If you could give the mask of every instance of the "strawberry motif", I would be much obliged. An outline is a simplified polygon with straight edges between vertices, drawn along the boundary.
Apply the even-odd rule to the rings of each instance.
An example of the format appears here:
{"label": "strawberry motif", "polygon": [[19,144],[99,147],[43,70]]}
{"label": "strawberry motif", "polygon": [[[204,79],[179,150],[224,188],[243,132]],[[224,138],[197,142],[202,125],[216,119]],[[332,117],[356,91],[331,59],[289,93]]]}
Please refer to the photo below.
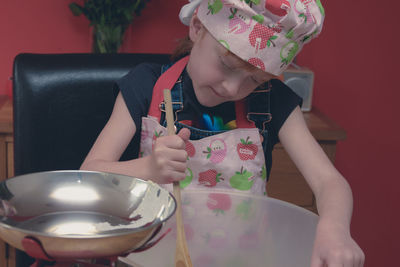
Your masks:
{"label": "strawberry motif", "polygon": [[248,61],[249,63],[258,68],[262,70],[263,71],[267,70],[265,69],[265,65],[261,59],[257,58],[250,58]]}
{"label": "strawberry motif", "polygon": [[188,155],[188,157],[192,157],[194,156],[196,151],[195,152],[195,148],[194,146],[190,141],[186,141],[185,144],[185,149]]}
{"label": "strawberry motif", "polygon": [[290,2],[286,0],[267,0],[265,4],[265,8],[275,15],[280,16],[285,16],[290,9],[291,7]]}
{"label": "strawberry motif", "polygon": [[145,140],[149,135],[148,127],[146,121],[143,121],[142,125],[141,136],[141,140]]}
{"label": "strawberry motif", "polygon": [[207,151],[203,151],[203,153],[207,154],[207,159],[210,159],[211,162],[215,164],[222,162],[225,158],[227,154],[227,147],[223,139],[218,138],[213,140],[212,140],[210,144],[206,149],[207,149]]}
{"label": "strawberry motif", "polygon": [[239,140],[242,142],[237,145],[237,151],[240,158],[240,159],[244,161],[249,160],[253,160],[257,154],[258,150],[258,147],[250,141],[248,136],[246,140],[242,139]]}
{"label": "strawberry motif", "polygon": [[296,0],[294,7],[296,12],[300,15],[298,16],[303,19],[305,23],[310,23],[314,21],[315,21],[315,19],[311,13],[309,9],[309,5],[313,3],[313,0]]}
{"label": "strawberry motif", "polygon": [[187,168],[185,172],[186,175],[184,180],[181,180],[179,183],[181,188],[184,188],[189,185],[192,181],[193,177],[193,173],[191,169],[189,168]]}
{"label": "strawberry motif", "polygon": [[250,218],[251,212],[251,207],[252,203],[251,199],[249,199],[243,201],[236,206],[236,214],[244,220],[248,220]]}
{"label": "strawberry motif", "polygon": [[231,177],[230,181],[230,185],[234,188],[239,190],[246,191],[251,189],[254,183],[254,177],[253,173],[250,172],[243,168],[243,166],[242,165],[240,172],[235,172],[235,175]]}
{"label": "strawberry motif", "polygon": [[164,132],[160,131],[155,130],[154,133],[152,140],[152,149],[154,149],[155,140],[159,137],[163,135],[163,133]]}
{"label": "strawberry motif", "polygon": [[246,3],[247,4],[251,7],[254,5],[252,4],[258,5],[260,2],[260,0],[244,0]]}
{"label": "strawberry motif", "polygon": [[211,5],[209,0],[208,5],[208,10],[209,10],[207,14],[211,13],[213,16],[213,14],[217,14],[223,7],[223,3],[222,0],[213,0],[213,2]]}
{"label": "strawberry motif", "polygon": [[236,12],[232,17],[229,22],[229,33],[237,34],[241,34],[245,32],[250,28],[252,23],[252,19],[249,20],[246,16],[243,16],[239,14],[236,14],[239,12]]}
{"label": "strawberry motif", "polygon": [[266,164],[265,166],[265,163],[262,167],[261,171],[260,172],[261,178],[264,180],[266,180],[267,176]]}
{"label": "strawberry motif", "polygon": [[281,61],[283,63],[282,66],[286,64],[287,65],[291,62],[296,55],[300,48],[297,42],[291,41],[288,42],[288,43],[283,46],[280,53]]}
{"label": "strawberry motif", "polygon": [[199,177],[198,179],[200,184],[208,187],[212,187],[216,186],[219,181],[220,183],[220,180],[225,180],[219,176],[221,176],[221,173],[218,173],[216,170],[212,169],[211,169],[204,172],[199,173]]}
{"label": "strawberry motif", "polygon": [[230,196],[226,194],[216,193],[211,193],[208,195],[207,206],[208,208],[213,211],[216,215],[223,214],[231,208],[232,204],[232,202]]}
{"label": "strawberry motif", "polygon": [[264,26],[264,25],[257,23],[254,27],[252,31],[249,36],[249,41],[252,46],[256,48],[256,53],[260,50],[261,50],[272,45],[275,46],[273,40],[277,39],[278,37],[274,34],[281,31],[281,29],[277,27]]}

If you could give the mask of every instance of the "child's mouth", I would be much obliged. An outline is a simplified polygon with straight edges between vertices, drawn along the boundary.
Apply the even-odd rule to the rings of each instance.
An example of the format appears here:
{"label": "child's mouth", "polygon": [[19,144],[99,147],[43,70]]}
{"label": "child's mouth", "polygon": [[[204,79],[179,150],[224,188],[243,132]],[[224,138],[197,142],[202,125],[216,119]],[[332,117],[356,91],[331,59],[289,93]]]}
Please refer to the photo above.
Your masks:
{"label": "child's mouth", "polygon": [[214,94],[221,98],[227,98],[223,96],[218,93],[214,88],[210,86],[210,88]]}

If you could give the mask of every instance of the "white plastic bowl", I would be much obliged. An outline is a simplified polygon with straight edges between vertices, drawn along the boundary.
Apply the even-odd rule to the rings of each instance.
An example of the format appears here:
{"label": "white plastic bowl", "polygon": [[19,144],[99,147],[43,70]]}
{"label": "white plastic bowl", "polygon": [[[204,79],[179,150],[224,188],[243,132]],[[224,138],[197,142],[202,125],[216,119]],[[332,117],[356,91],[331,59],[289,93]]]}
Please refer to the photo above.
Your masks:
{"label": "white plastic bowl", "polygon": [[[182,194],[183,204],[183,216],[187,241],[192,262],[194,267],[214,266],[218,267],[222,266],[233,267],[237,266],[290,267],[309,267],[318,216],[307,210],[285,202],[267,197],[255,196],[232,192],[220,191],[192,191],[184,190]],[[119,259],[130,266],[159,267],[173,267],[176,243],[175,214],[166,224],[165,229],[172,228],[171,232],[153,248],[144,252],[131,254],[127,257]]]}

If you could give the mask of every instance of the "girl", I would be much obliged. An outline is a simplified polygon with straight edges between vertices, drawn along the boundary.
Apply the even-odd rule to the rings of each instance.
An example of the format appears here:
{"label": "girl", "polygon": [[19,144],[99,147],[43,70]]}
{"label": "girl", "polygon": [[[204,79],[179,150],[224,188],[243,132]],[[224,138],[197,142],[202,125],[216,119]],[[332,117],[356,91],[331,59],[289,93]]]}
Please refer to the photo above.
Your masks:
{"label": "girl", "polygon": [[[324,9],[318,0],[195,0],[183,8],[181,14],[183,22],[189,22],[189,38],[179,46],[179,60],[171,65],[161,67],[154,64],[141,64],[116,83],[119,93],[111,116],[82,165],[81,169],[119,173],[150,180],[162,184],[180,181],[181,187],[199,190],[213,188],[243,191],[253,194],[265,194],[265,184],[271,168],[271,152],[276,142],[280,141],[309,184],[315,195],[320,216],[312,258],[311,267],[326,266],[363,266],[364,254],[351,237],[349,229],[352,210],[352,195],[349,186],[340,173],[336,170],[308,130],[299,107],[302,100],[276,78],[290,63],[305,43],[320,33],[324,17]],[[171,89],[175,114],[175,125],[179,133],[175,136],[166,136],[162,91],[165,87]],[[140,147],[138,158],[122,162],[118,160],[132,139],[136,150]]]}

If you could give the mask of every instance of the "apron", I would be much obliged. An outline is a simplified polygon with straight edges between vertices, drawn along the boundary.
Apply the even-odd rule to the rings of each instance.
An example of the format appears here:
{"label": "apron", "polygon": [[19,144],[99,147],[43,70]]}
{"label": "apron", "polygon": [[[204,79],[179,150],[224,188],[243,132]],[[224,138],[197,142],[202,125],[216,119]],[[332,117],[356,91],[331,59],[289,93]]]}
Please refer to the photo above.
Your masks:
{"label": "apron", "polygon": [[[182,190],[182,213],[186,238],[190,245],[191,250],[196,252],[192,257],[193,266],[245,266],[250,260],[259,258],[259,250],[254,249],[263,245],[258,237],[260,232],[266,230],[262,213],[258,212],[256,204],[249,195],[266,195],[267,170],[265,165],[264,150],[267,144],[268,136],[265,124],[272,120],[269,111],[269,98],[270,82],[267,88],[259,87],[244,101],[237,101],[235,105],[236,121],[237,129],[225,131],[216,131],[204,130],[189,126],[177,121],[177,115],[183,108],[183,84],[182,73],[185,68],[189,58],[185,57],[171,66],[163,66],[161,75],[154,86],[152,99],[147,117],[142,117],[142,126],[139,156],[146,156],[152,153],[154,142],[158,137],[167,135],[163,98],[163,89],[167,88],[171,90],[172,101],[177,131],[184,127],[190,129],[191,133],[190,140],[186,142],[186,149],[188,156],[187,163],[186,178],[179,183]],[[171,253],[160,248],[163,246],[155,246],[152,250],[152,255],[157,254],[163,261],[153,266],[175,266],[173,261],[166,263],[165,259],[170,258]],[[176,236],[175,217],[169,219],[167,224],[172,230],[171,234],[166,236],[161,242],[165,244],[175,244]],[[246,258],[244,262],[237,253],[238,249],[247,253],[254,253],[254,257]],[[144,264],[147,259],[142,252],[134,255],[135,262],[140,262],[140,257],[144,255]],[[172,192],[172,184],[160,184],[165,188]],[[202,190],[206,191],[206,197],[195,194]],[[243,192],[235,197],[229,192]],[[259,97],[266,92],[267,97]],[[262,142],[259,129],[261,130]]]}
{"label": "apron", "polygon": [[[246,113],[246,106],[243,100],[235,102],[236,122],[238,128],[226,131],[209,131],[191,127],[175,121],[175,125],[178,130],[183,127],[189,128],[191,132],[191,139],[186,142],[186,150],[188,154],[186,176],[180,183],[182,189],[206,190],[215,189],[219,191],[230,190],[265,196],[267,175],[263,147],[259,131],[254,122],[248,119],[262,114],[258,112]],[[158,79],[153,90],[153,94],[148,116],[142,118],[142,129],[139,155],[144,157],[152,153],[154,142],[158,137],[167,135],[166,122],[161,122],[163,109],[163,89],[167,88],[171,91],[175,120],[177,119],[177,113],[183,109],[182,84],[181,75],[187,63],[189,58],[185,57],[167,69]],[[267,132],[263,130],[264,147],[267,140]],[[173,185],[161,185],[171,191]],[[264,123],[269,122],[264,119],[262,124],[265,129]],[[192,140],[194,136],[197,140]]]}

